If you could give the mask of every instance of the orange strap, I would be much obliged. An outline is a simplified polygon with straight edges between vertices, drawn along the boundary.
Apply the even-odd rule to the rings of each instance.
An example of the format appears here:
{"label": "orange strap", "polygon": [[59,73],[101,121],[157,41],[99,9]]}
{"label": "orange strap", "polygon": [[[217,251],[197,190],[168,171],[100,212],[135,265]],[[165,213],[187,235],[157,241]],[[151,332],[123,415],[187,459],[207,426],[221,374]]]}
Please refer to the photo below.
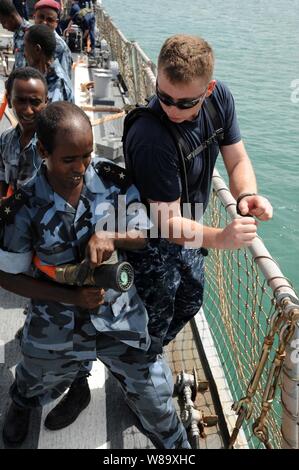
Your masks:
{"label": "orange strap", "polygon": [[7,192],[6,197],[11,197],[13,195],[14,191],[13,187],[10,185],[9,186]]}
{"label": "orange strap", "polygon": [[88,33],[87,40],[87,52],[90,52],[91,50],[91,45],[90,36]]}
{"label": "orange strap", "polygon": [[5,200],[10,197],[14,194],[14,190],[12,186],[10,185],[9,185],[5,196],[1,197],[0,200]]}
{"label": "orange strap", "polygon": [[5,112],[6,107],[8,103],[6,93],[5,93],[3,97],[2,104],[1,102],[0,109],[0,120],[1,120]]}
{"label": "orange strap", "polygon": [[42,264],[40,259],[39,259],[36,254],[33,259],[33,262],[36,268],[38,268],[38,269],[49,277],[55,280],[56,280],[56,270],[55,266],[51,266],[45,265]]}

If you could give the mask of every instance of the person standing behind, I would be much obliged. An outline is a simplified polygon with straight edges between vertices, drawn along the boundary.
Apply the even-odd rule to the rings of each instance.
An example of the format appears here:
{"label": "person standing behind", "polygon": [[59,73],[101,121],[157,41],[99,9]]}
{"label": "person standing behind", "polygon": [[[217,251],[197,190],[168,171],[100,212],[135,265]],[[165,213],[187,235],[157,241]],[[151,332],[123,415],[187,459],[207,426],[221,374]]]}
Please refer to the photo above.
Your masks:
{"label": "person standing behind", "polygon": [[[253,169],[242,140],[237,120],[233,97],[227,86],[213,78],[214,54],[209,44],[203,38],[182,34],[169,37],[163,45],[158,58],[158,69],[155,96],[148,105],[159,117],[141,116],[132,125],[128,133],[125,144],[126,163],[132,175],[133,181],[147,205],[151,205],[153,220],[163,233],[156,239],[150,240],[147,248],[138,253],[130,254],[130,261],[134,265],[137,290],[149,312],[149,332],[160,340],[161,347],[170,342],[183,327],[198,311],[202,305],[204,285],[204,248],[235,249],[249,246],[256,236],[257,223],[252,216],[264,221],[272,218],[272,207],[267,199],[257,194],[257,186]],[[244,217],[236,219],[224,228],[218,228],[202,225],[199,218],[191,220],[182,213],[182,203],[190,203],[194,219],[195,209],[201,205],[204,211],[208,203],[213,171],[220,148],[229,178],[230,188],[237,201],[238,208]],[[166,127],[168,123],[183,139],[188,149],[188,158],[181,157],[173,138]],[[213,137],[210,145],[202,146],[216,131],[208,106],[212,105],[220,124],[222,139],[220,143]]]}
{"label": "person standing behind", "polygon": [[91,49],[91,53],[93,53],[95,46],[95,16],[91,8],[80,8],[79,4],[77,0],[74,0],[70,12],[70,17],[71,19],[66,30],[67,31],[71,27],[72,23],[77,24],[81,29],[83,33],[83,45],[86,47],[88,36],[90,40]]}
{"label": "person standing behind", "polygon": [[37,69],[45,76],[48,87],[48,102],[59,101],[67,101],[72,102],[74,101],[72,84],[68,76],[62,68],[58,60],[54,58],[56,43],[55,35],[54,31],[44,24],[39,24],[29,28],[25,35],[24,41],[25,49],[24,51],[26,59],[29,65]]}
{"label": "person standing behind", "polygon": [[72,78],[72,67],[73,61],[71,52],[68,46],[64,40],[56,31],[56,29],[59,23],[59,17],[61,9],[60,5],[57,1],[51,0],[40,0],[34,6],[35,10],[34,17],[35,24],[45,24],[54,31],[56,42],[56,47],[54,55],[54,58],[59,60],[60,64],[64,70],[68,74],[70,81]]}
{"label": "person standing behind", "polygon": [[30,27],[30,23],[28,21],[21,17],[11,0],[0,0],[0,22],[3,28],[9,31],[14,33],[13,40],[13,50],[15,58],[14,68],[22,67],[26,65],[24,54],[24,37],[26,30]]}
{"label": "person standing behind", "polygon": [[87,8],[85,7],[92,9],[95,4],[96,0],[92,1],[93,0],[79,0],[79,4],[80,8]]}
{"label": "person standing behind", "polygon": [[6,93],[9,107],[13,110],[18,122],[16,127],[3,132],[0,138],[0,198],[10,195],[14,192],[28,180],[34,176],[41,164],[42,160],[37,150],[36,127],[36,120],[38,115],[45,107],[47,103],[47,84],[43,75],[36,69],[29,67],[15,69],[8,78],[5,84]]}
{"label": "person standing behind", "polygon": [[27,3],[26,0],[13,0],[13,3],[20,16],[26,20],[28,20],[29,19]]}

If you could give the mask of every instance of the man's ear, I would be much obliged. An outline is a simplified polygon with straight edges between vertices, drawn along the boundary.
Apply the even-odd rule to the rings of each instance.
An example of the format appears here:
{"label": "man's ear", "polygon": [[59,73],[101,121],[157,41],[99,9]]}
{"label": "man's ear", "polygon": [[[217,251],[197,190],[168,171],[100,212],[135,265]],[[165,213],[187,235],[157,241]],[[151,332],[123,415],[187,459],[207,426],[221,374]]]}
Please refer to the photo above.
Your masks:
{"label": "man's ear", "polygon": [[213,79],[213,80],[210,81],[208,85],[207,92],[206,97],[207,95],[207,97],[211,95],[213,91],[214,90],[217,83],[217,81]]}
{"label": "man's ear", "polygon": [[40,55],[40,54],[42,51],[42,47],[38,44],[36,44],[35,47],[36,52]]}
{"label": "man's ear", "polygon": [[38,140],[37,143],[37,149],[39,153],[42,158],[43,159],[47,159],[49,157],[49,153],[45,148],[43,144],[42,144],[40,140]]}

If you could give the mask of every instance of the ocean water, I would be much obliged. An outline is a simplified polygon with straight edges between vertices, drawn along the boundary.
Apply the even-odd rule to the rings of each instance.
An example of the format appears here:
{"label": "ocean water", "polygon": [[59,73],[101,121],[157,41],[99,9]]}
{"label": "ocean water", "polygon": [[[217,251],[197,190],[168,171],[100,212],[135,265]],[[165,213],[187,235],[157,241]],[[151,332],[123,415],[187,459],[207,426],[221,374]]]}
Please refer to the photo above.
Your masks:
{"label": "ocean water", "polygon": [[[102,0],[103,6],[128,39],[137,41],[150,58],[156,62],[161,45],[168,36],[177,33],[197,34],[208,40],[213,47],[216,57],[215,77],[226,82],[234,94],[243,139],[254,166],[257,177],[259,192],[270,199],[274,208],[274,218],[269,222],[259,224],[259,232],[272,256],[277,260],[283,272],[299,292],[299,249],[298,245],[299,233],[299,36],[298,32],[299,0],[272,1],[258,0],[195,0],[187,2],[179,0]],[[224,174],[220,157],[218,169]]]}

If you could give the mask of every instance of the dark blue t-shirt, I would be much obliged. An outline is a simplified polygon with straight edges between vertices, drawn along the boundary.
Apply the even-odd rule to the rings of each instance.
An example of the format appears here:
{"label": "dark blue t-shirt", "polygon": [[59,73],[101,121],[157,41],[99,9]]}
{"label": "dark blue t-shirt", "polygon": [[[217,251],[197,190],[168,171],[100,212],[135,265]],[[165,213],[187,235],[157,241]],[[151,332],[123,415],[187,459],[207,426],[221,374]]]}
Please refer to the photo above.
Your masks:
{"label": "dark blue t-shirt", "polygon": [[[186,203],[182,188],[179,159],[175,144],[172,137],[159,120],[154,117],[142,115],[134,123],[129,131],[126,141],[126,153],[129,160],[134,182],[141,194],[143,200],[150,199],[156,201],[172,202],[181,197],[181,202]],[[189,198],[190,204],[203,203],[205,209],[208,202],[212,175],[219,150],[219,144],[211,144],[208,150],[202,152],[186,164]],[[241,141],[241,136],[237,120],[233,96],[224,83],[218,82],[212,94],[211,99],[220,119],[224,132],[224,139],[220,145],[230,145]],[[192,121],[186,121],[176,125],[190,148],[190,152],[210,137],[214,130],[213,126],[204,104],[197,118]],[[160,114],[164,113],[156,96],[148,105]]]}

